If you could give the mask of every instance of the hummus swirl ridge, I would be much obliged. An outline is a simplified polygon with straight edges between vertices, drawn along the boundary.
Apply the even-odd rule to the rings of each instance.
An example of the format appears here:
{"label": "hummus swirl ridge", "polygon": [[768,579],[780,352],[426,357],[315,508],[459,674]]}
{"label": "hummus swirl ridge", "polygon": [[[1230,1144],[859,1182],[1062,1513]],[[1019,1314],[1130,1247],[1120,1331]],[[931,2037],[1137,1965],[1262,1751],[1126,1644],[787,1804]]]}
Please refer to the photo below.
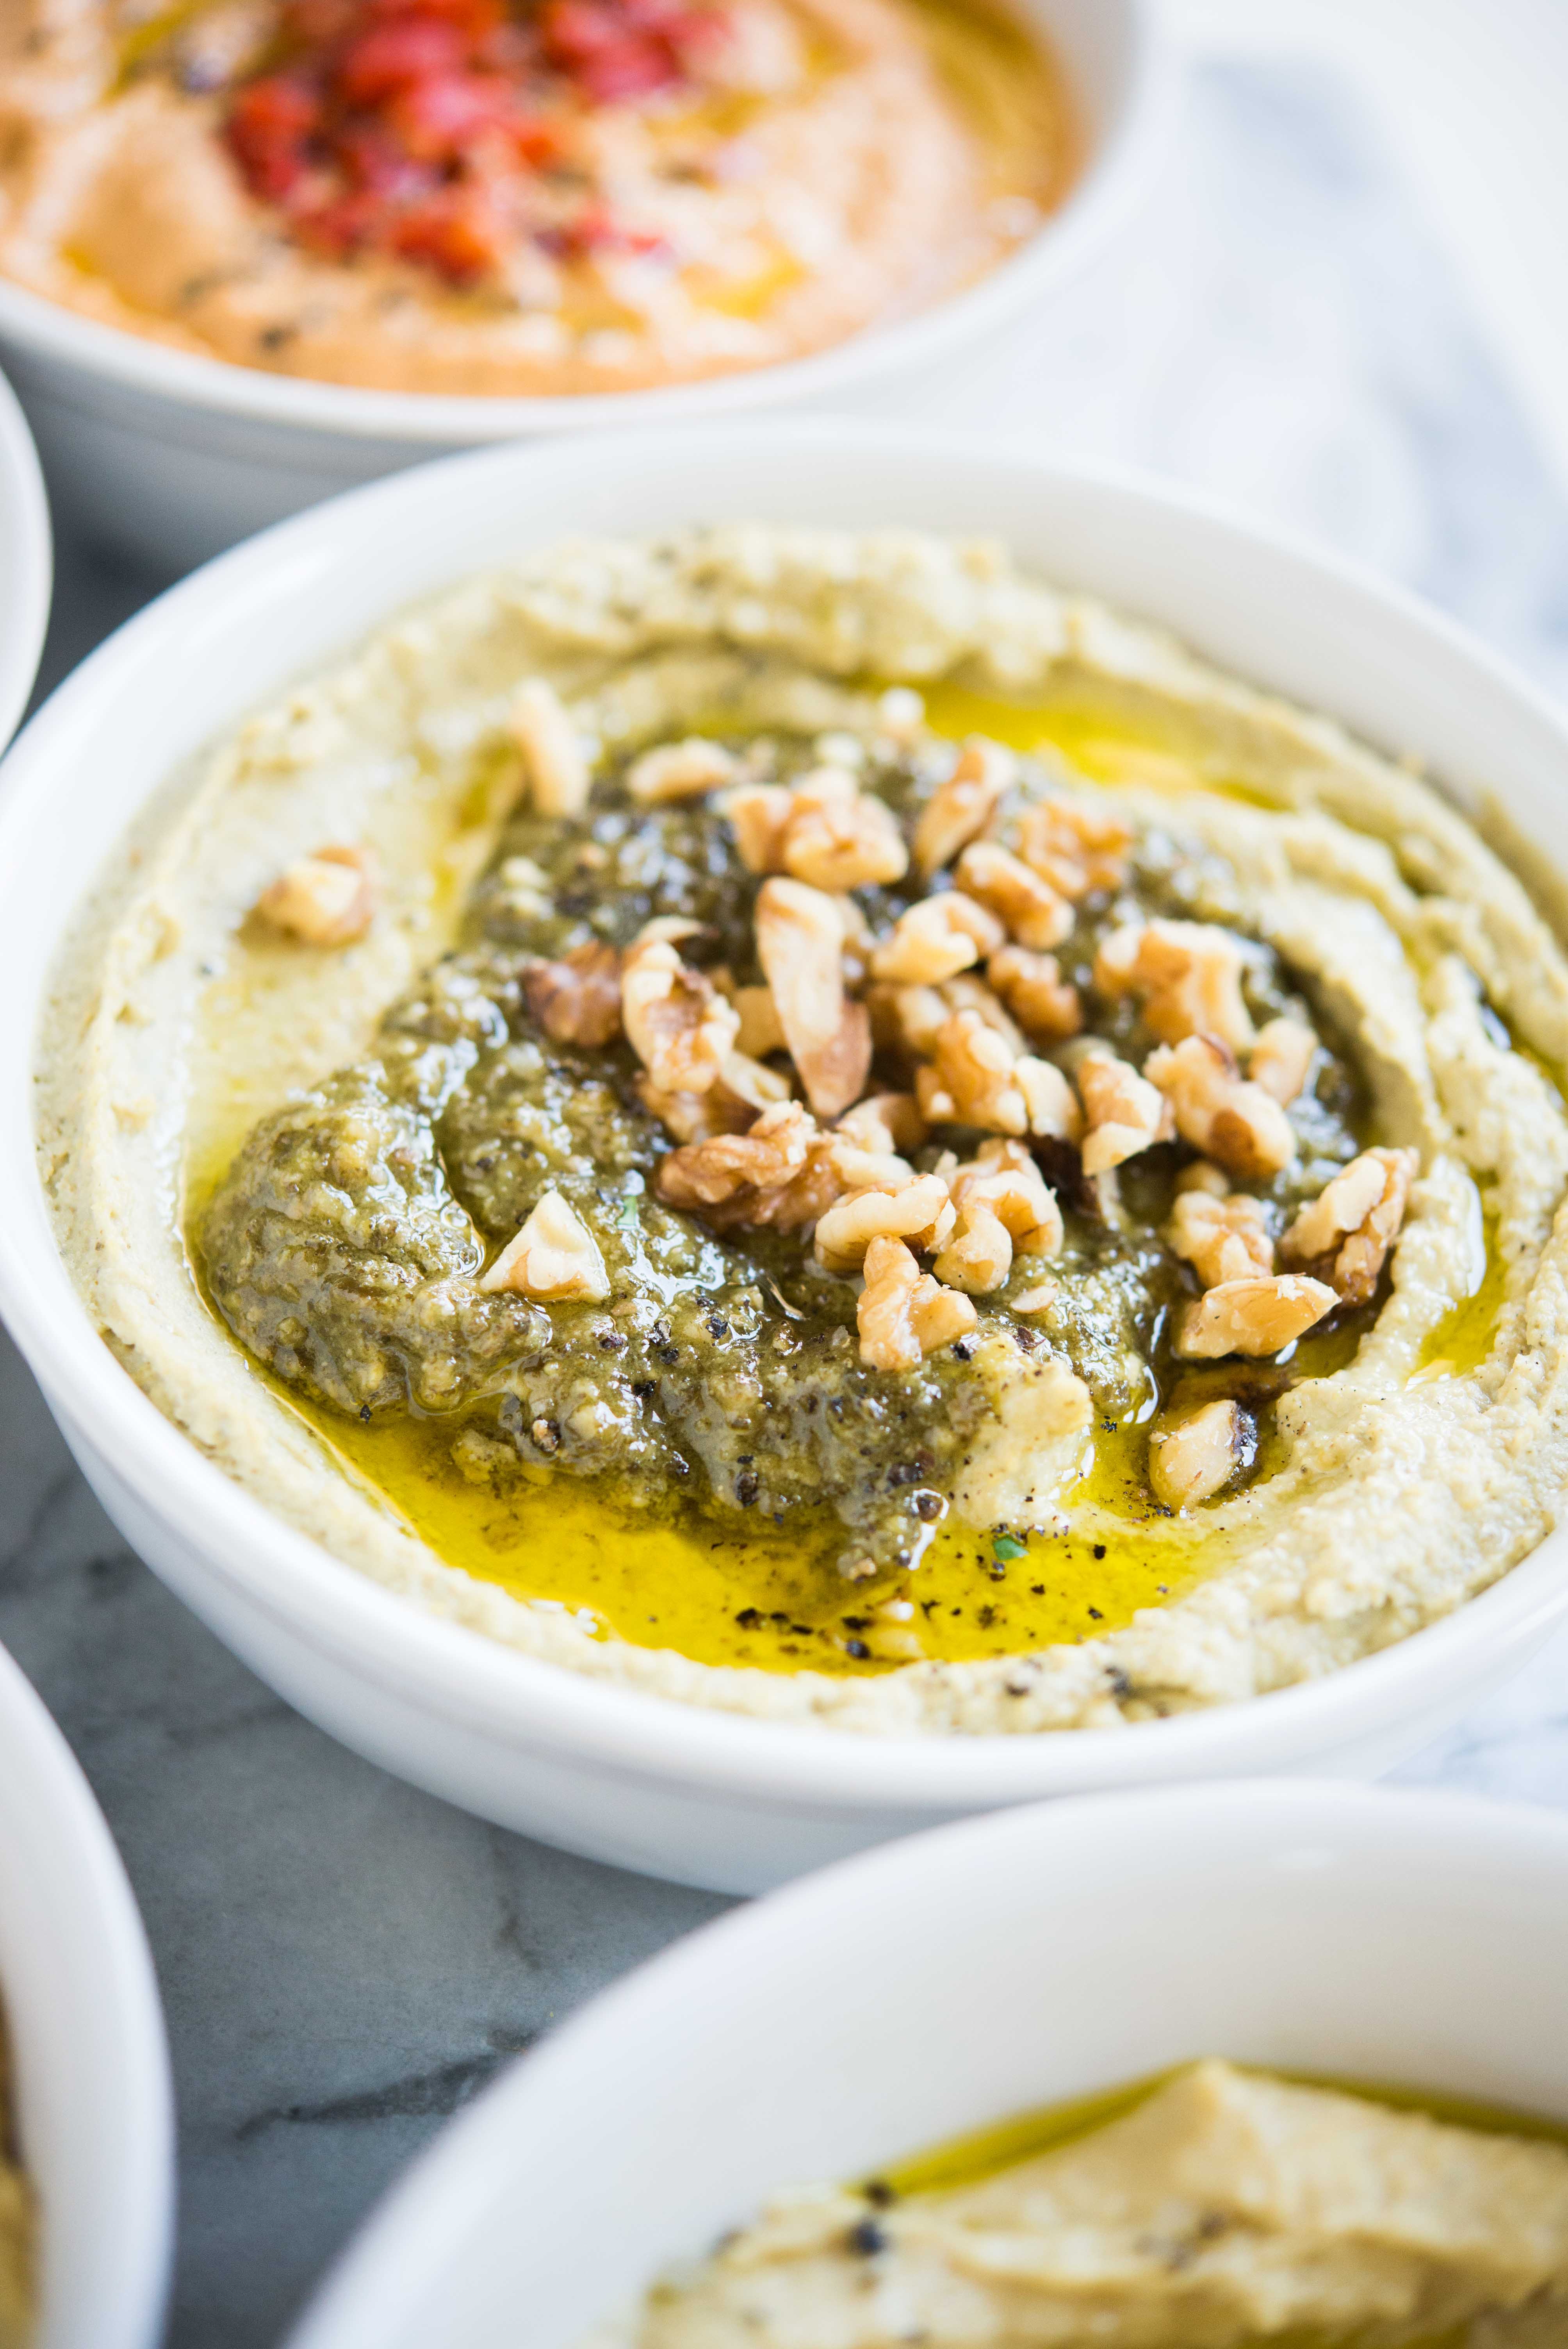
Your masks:
{"label": "hummus swirl ridge", "polygon": [[[166,1410],[273,1506],[394,1587],[549,1658],[693,1701],[872,1731],[1017,1732],[1108,1723],[1245,1697],[1336,1668],[1446,1613],[1522,1557],[1552,1523],[1565,1464],[1564,1112],[1546,1074],[1568,1047],[1568,973],[1559,947],[1508,871],[1429,787],[1315,719],[1218,676],[1154,633],[1021,576],[991,547],[734,528],[658,545],[567,548],[454,593],[251,725],[163,810],[63,967],[54,1019],[87,1024],[74,1083],[45,1040],[41,1147],[66,1245],[110,1341]],[[1129,842],[1127,878],[1068,912],[1096,1037],[1142,1060],[1152,1122],[1094,1212],[1075,1192],[1074,1151],[1035,1141],[1062,1225],[1000,1277],[911,1228],[912,1272],[971,1303],[913,1369],[884,1370],[855,1339],[855,1260],[795,1232],[668,1201],[683,1143],[631,1041],[565,1046],[542,1029],[527,975],[592,929],[624,954],[651,918],[699,924],[707,966],[745,997],[759,886],[702,802],[659,802],[697,737],[738,762],[760,738],[787,782],[809,756],[852,765],[915,843],[955,753],[929,730],[904,749],[868,673],[1044,711],[1094,707],[1100,744],[1124,742],[1110,792],[1026,760],[991,858],[964,869],[993,905],[1010,826],[1051,797],[1105,808]],[[625,1640],[445,1567],[245,1371],[193,1288],[165,1175],[171,1158],[219,1174],[202,1244],[216,1298],[244,1342],[337,1409],[443,1411],[462,1392],[504,1403],[517,1423],[462,1429],[469,1474],[614,1470],[663,1508],[673,1483],[741,1512],[833,1501],[846,1532],[841,1563],[918,1547],[928,1493],[972,1524],[1127,1540],[1115,1496],[1074,1476],[1164,1341],[1153,1332],[1246,1284],[1266,1246],[1290,1268],[1264,1277],[1346,1336],[1321,1374],[1243,1347],[1222,1314],[1195,1326],[1181,1376],[1268,1425],[1266,1458],[1230,1454],[1213,1500],[1138,1509],[1130,1536],[1155,1561],[1202,1543],[1203,1577],[1104,1634],[975,1661],[915,1660],[872,1679],[718,1668]],[[1286,1112],[1291,1158],[1186,1192],[1177,1256],[1169,1189],[1198,1145],[1159,1139],[1160,1088],[1221,1159],[1237,1144],[1181,1079],[1193,1040],[1149,1045],[1193,929],[1242,957],[1248,1065],[1272,1080],[1306,1022],[1321,1073]],[[332,839],[370,842],[384,863],[383,906],[358,943],[312,948],[258,936],[248,916],[284,867]],[[515,813],[519,687],[545,678],[598,762],[599,793],[578,818]],[[366,1347],[335,1342],[332,1297],[278,1276],[289,1221],[319,1270],[327,1216],[352,1255],[378,1215],[390,1266]],[[599,1267],[566,1306],[491,1276],[542,1200],[542,1161]],[[904,905],[944,905],[913,879],[862,885],[872,967],[903,968]],[[1093,1109],[1082,1035],[1039,1051],[1098,1133],[1131,1132]],[[670,1306],[615,1318],[635,1251],[664,1251]],[[810,1393],[853,1396],[861,1448],[807,1426]],[[751,1395],[752,1444],[686,1363],[681,1348]],[[912,1179],[944,1140],[935,1063]],[[1239,1018],[1217,966],[1201,972],[1208,1020]],[[654,746],[642,809],[630,814],[624,782]],[[1486,1327],[1474,1327],[1487,1233],[1492,1266]],[[1166,1188],[1140,1208],[1141,1159]],[[875,824],[855,853],[889,857]]]}

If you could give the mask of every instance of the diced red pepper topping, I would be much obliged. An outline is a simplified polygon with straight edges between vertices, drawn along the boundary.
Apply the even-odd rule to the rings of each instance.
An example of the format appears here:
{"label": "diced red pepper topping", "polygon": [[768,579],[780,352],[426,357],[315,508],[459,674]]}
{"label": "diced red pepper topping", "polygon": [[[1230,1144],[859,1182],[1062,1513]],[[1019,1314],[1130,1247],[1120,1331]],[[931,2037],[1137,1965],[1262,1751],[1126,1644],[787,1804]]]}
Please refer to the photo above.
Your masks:
{"label": "diced red pepper topping", "polygon": [[[286,0],[274,68],[239,88],[231,102],[225,129],[231,150],[254,194],[283,208],[300,241],[335,256],[377,250],[417,261],[459,285],[500,272],[520,233],[517,173],[550,169],[566,151],[574,110],[636,101],[687,83],[706,45],[724,30],[722,7],[683,0]],[[661,240],[589,206],[577,222],[537,232],[547,249],[573,257],[602,251],[654,252]]]}

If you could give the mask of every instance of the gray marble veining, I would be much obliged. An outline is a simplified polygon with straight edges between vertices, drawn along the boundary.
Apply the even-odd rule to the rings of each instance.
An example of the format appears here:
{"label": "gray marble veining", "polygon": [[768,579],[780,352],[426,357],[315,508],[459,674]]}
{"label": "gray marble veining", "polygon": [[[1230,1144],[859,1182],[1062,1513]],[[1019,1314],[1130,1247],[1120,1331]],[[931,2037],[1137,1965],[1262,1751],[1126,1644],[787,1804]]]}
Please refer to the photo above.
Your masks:
{"label": "gray marble veining", "polygon": [[[75,1471],[27,1374],[0,1338],[0,1635],[44,1693],[88,1770],[125,1855],[150,1933],[167,2004],[181,2115],[181,2209],[171,2349],[258,2349],[276,2340],[322,2269],[387,2182],[495,2069],[593,1991],[725,1903],[575,1860],[487,1826],[410,1790],[333,1744],[267,1692],[124,1549]],[[879,400],[878,410],[971,424],[1057,450],[1146,464],[1227,494],[1396,574],[1468,620],[1552,685],[1568,686],[1568,513],[1501,376],[1459,307],[1446,271],[1344,88],[1321,70],[1218,60],[1191,75],[1179,136],[1144,213],[1098,272],[980,359]],[[1568,1806],[1568,1635],[1399,1776]],[[45,678],[51,683],[149,594],[150,583],[66,547]]]}

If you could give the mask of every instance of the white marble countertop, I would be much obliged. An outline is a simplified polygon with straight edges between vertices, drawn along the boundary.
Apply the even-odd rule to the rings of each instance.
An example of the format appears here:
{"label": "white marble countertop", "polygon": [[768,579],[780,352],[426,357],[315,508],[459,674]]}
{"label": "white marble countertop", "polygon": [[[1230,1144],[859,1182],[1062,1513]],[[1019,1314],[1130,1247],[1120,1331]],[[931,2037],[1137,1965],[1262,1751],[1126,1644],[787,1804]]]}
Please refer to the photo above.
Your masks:
{"label": "white marble countertop", "polygon": [[[0,1634],[44,1693],[88,1770],[128,1862],[158,1961],[173,2045],[181,2133],[181,2239],[170,2338],[175,2349],[258,2349],[275,2341],[328,2259],[396,2171],[497,2067],[595,1989],[725,1903],[564,1857],[451,1811],[359,1761],[308,1726],[232,1659],[121,1546],[75,1471],[29,1378],[0,1335]],[[1144,214],[1098,274],[979,364],[903,391],[896,408],[1070,450],[1151,466],[1226,493],[1391,571],[1460,615],[1550,685],[1568,688],[1568,510],[1522,398],[1472,323],[1460,282],[1356,95],[1330,62],[1250,51],[1200,55],[1190,68],[1179,138]],[[1568,1637],[1401,1775],[1568,1806]],[[52,682],[150,592],[151,583],[65,547],[46,675]]]}

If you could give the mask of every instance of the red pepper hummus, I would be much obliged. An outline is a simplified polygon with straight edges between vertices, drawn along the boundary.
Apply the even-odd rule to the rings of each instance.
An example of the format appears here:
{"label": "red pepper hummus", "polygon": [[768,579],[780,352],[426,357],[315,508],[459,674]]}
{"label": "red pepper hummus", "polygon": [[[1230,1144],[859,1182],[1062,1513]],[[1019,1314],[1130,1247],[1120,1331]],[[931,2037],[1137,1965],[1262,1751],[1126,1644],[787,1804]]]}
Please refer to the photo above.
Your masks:
{"label": "red pepper hummus", "polygon": [[401,390],[495,396],[618,391],[769,365],[820,348],[938,299],[1003,260],[1065,193],[1073,161],[1069,112],[1048,57],[1010,17],[934,0],[12,0],[0,15],[0,274],[93,318],[207,357],[321,380]]}

